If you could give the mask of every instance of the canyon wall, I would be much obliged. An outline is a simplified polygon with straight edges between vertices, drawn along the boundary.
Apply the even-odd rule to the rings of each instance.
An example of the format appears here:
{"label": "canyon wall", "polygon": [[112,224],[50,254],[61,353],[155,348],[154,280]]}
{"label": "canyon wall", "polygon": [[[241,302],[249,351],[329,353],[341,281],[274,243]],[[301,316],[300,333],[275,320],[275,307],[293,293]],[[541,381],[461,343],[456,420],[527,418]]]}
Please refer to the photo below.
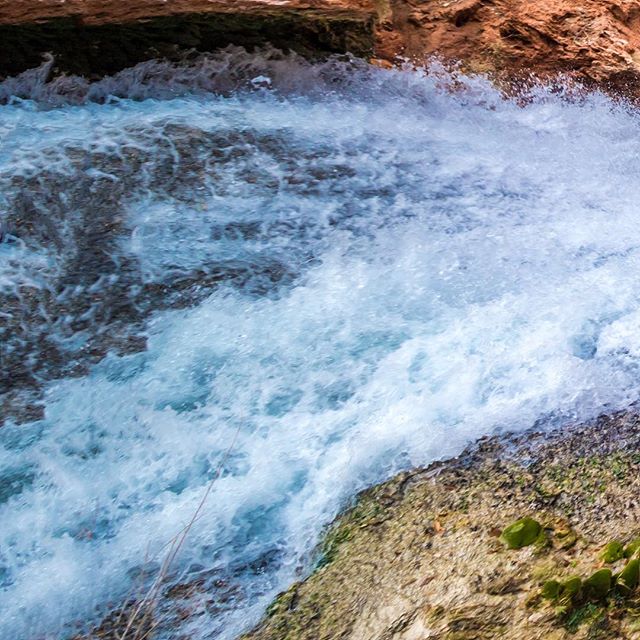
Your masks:
{"label": "canyon wall", "polygon": [[371,57],[374,47],[374,35],[377,13],[372,0],[53,0],[2,0],[0,4],[0,76],[14,75],[40,64],[45,54],[50,53],[56,58],[52,72],[68,72],[91,77],[99,77],[152,58],[178,59],[188,51],[210,52],[233,43],[250,48],[268,43],[285,50],[290,49],[309,57],[349,51],[360,57]]}
{"label": "canyon wall", "polygon": [[534,3],[516,0],[126,0],[1,0],[0,5],[0,75],[12,75],[38,64],[46,52],[54,53],[58,70],[100,76],[152,57],[174,57],[186,50],[210,51],[231,44],[253,47],[269,42],[282,49],[290,48],[309,57],[347,51],[388,66],[404,58],[419,64],[435,54],[447,61],[460,61],[465,71],[521,77],[532,72],[543,77],[560,73],[602,86],[637,94],[640,65],[640,0],[543,0]]}
{"label": "canyon wall", "polygon": [[533,72],[541,76],[568,74],[588,83],[598,83],[606,87],[636,90],[640,65],[640,3],[636,0],[541,0],[534,2],[519,0],[391,0],[389,11],[380,21],[377,32],[376,50],[379,57],[389,60],[400,53],[413,60],[436,54],[450,60],[460,60],[467,71],[504,73],[519,76]]}

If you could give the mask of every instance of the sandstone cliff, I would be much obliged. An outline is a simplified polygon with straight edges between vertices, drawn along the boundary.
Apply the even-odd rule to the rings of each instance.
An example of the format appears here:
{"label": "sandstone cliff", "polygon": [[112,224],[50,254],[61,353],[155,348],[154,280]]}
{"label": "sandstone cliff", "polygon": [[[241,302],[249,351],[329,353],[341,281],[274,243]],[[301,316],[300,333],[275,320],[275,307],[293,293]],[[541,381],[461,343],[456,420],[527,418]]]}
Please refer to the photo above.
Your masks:
{"label": "sandstone cliff", "polygon": [[391,64],[403,57],[421,65],[430,55],[461,62],[465,70],[520,77],[531,72],[543,76],[563,73],[606,88],[621,89],[636,94],[640,89],[640,0],[543,0],[534,3],[517,0],[168,0],[0,0],[0,74],[14,74],[37,64],[46,50],[56,54],[60,69],[90,75],[108,74],[152,56],[171,56],[184,49],[211,50],[231,43],[252,47],[268,42],[309,55],[348,51],[360,56],[371,57],[380,64]]}
{"label": "sandstone cliff", "polygon": [[640,2],[636,0],[543,0],[536,2],[517,0],[391,0],[389,10],[379,23],[376,45],[377,55],[388,60],[400,53],[416,61],[435,54],[449,60],[460,60],[469,71],[495,71],[518,75],[532,71],[541,76],[559,73],[567,73],[589,82],[636,90],[640,68]]}

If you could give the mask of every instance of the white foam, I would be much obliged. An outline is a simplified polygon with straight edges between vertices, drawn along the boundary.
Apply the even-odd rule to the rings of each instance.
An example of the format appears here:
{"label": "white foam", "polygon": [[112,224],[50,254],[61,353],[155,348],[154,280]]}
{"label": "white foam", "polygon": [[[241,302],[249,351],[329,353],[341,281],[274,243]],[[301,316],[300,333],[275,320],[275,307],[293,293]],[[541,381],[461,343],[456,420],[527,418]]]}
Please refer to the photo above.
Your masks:
{"label": "white foam", "polygon": [[[273,252],[292,263],[300,277],[287,289],[263,298],[224,286],[195,308],[153,316],[147,353],[106,360],[84,378],[62,381],[49,388],[45,420],[0,431],[0,468],[22,473],[24,487],[0,506],[0,564],[5,567],[0,638],[58,637],[66,622],[94,617],[94,607],[127,592],[129,572],[158,550],[189,519],[219,461],[239,428],[235,449],[181,557],[179,566],[229,567],[278,549],[281,559],[261,574],[241,576],[248,597],[222,619],[198,618],[194,638],[218,631],[229,639],[256,620],[264,603],[304,568],[321,530],[355,491],[405,468],[457,453],[468,442],[499,429],[523,429],[542,419],[584,419],[637,401],[640,232],[637,116],[596,95],[576,105],[544,92],[525,109],[503,100],[478,80],[461,96],[438,90],[436,81],[416,73],[368,71],[327,96],[261,92],[225,98],[209,96],[41,111],[7,107],[6,120],[14,123],[11,158],[22,158],[21,139],[64,141],[66,136],[110,145],[132,123],[185,122],[209,132],[228,125],[296,142],[298,165],[262,146],[247,166],[264,168],[269,177],[247,182],[233,162],[221,167],[200,208],[142,197],[131,207],[126,247],[141,259],[150,279],[165,269],[188,268],[212,255],[207,233],[214,225],[259,214],[269,233],[256,240],[217,245],[230,256]],[[302,168],[318,168],[317,183],[290,181]],[[277,233],[298,221],[314,232]]]}

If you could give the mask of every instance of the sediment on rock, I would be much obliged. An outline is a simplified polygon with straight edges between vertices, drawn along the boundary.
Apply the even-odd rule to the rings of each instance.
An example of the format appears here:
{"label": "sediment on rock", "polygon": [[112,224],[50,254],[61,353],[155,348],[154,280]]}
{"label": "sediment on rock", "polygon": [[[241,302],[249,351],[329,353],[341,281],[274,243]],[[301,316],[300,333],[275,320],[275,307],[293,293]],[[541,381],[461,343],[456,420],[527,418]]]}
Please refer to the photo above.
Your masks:
{"label": "sediment on rock", "polygon": [[[243,640],[348,640],[487,639],[636,638],[640,632],[640,594],[638,590],[598,589],[609,575],[623,584],[628,557],[604,558],[610,542],[621,541],[621,548],[631,549],[639,533],[638,478],[637,471],[640,460],[640,421],[636,414],[620,414],[589,425],[551,434],[531,433],[521,437],[485,438],[459,458],[399,476],[362,494],[351,509],[336,521],[326,535],[315,572],[306,581],[295,584],[272,603],[262,623]],[[502,531],[523,516],[541,524],[541,534],[519,548],[509,548]],[[543,587],[566,584],[576,575],[579,595],[565,601],[543,593]]]}

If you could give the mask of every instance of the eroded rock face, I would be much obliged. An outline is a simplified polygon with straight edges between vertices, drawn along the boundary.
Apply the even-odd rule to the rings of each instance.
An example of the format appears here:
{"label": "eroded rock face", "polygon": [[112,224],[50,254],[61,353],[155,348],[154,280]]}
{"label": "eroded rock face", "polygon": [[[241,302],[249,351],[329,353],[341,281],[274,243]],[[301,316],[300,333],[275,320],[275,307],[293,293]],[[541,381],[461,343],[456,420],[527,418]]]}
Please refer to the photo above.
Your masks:
{"label": "eroded rock face", "polygon": [[285,50],[291,49],[308,57],[348,51],[367,58],[373,53],[376,16],[375,0],[170,0],[28,0],[24,1],[0,0],[0,76],[14,75],[40,64],[45,54],[52,53],[56,62],[53,73],[68,72],[91,77],[109,75],[148,59],[157,58],[179,59],[187,51],[209,52],[234,44],[250,48],[268,43]]}
{"label": "eroded rock face", "polygon": [[381,20],[378,32],[377,56],[389,60],[400,53],[415,61],[436,53],[446,59],[462,61],[465,69],[472,71],[495,71],[516,74],[532,71],[543,76],[560,72],[573,75],[580,79],[621,88],[629,84],[633,90],[637,87],[640,68],[640,2],[636,0],[543,0],[536,2],[517,0],[391,0],[389,11]]}
{"label": "eroded rock face", "polygon": [[124,2],[120,0],[23,0],[19,2],[12,0],[1,0],[0,5],[0,24],[21,24],[66,17],[74,19],[88,25],[98,25],[112,23],[124,23],[157,17],[176,16],[191,14],[249,14],[276,12],[281,13],[289,11],[296,12],[312,11],[327,17],[340,15],[365,18],[375,12],[375,4],[370,0],[169,0],[128,0]]}
{"label": "eroded rock face", "polygon": [[543,0],[534,3],[521,0],[170,0],[20,0],[0,0],[0,74],[14,74],[38,64],[45,50],[55,53],[60,70],[91,75],[105,75],[154,56],[170,57],[183,50],[209,51],[231,44],[251,47],[269,42],[279,48],[292,49],[309,56],[347,51],[388,64],[404,58],[420,64],[433,55],[461,63],[465,71],[494,73],[512,79],[532,72],[543,77],[561,73],[610,89],[619,89],[636,95],[640,90],[640,0]]}

